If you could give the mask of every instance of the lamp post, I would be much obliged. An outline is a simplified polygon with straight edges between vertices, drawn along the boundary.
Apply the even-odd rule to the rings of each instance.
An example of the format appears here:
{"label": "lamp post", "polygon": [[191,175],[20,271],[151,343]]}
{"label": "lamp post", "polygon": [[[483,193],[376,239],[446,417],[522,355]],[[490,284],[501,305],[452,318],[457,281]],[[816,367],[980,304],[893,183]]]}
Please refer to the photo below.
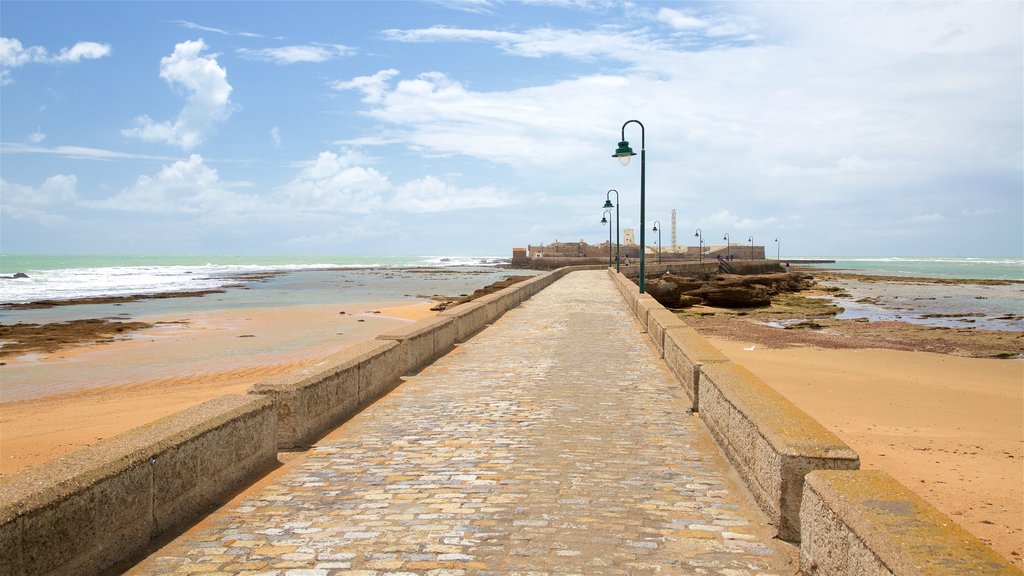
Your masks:
{"label": "lamp post", "polygon": [[780,243],[778,238],[775,238],[774,241],[776,243],[777,247],[777,261],[780,261],[780,249],[781,243]]}
{"label": "lamp post", "polygon": [[662,261],[661,258],[661,236],[660,231],[658,227],[660,225],[660,221],[656,220],[653,227],[652,232],[658,232],[658,262],[660,265]]}
{"label": "lamp post", "polygon": [[702,231],[700,228],[697,228],[694,236],[699,238],[699,248],[698,252],[699,260],[699,264],[702,264],[702,258],[703,252],[702,248],[703,244]]}
{"label": "lamp post", "polygon": [[608,259],[608,267],[610,268],[612,264],[611,232],[611,228],[610,224],[608,220],[611,216],[611,210],[605,210],[601,222],[603,224],[609,224]]}
{"label": "lamp post", "polygon": [[623,167],[627,166],[631,157],[636,155],[625,139],[624,134],[625,127],[632,122],[639,125],[641,129],[641,164],[640,195],[640,235],[639,276],[638,285],[640,294],[645,293],[645,259],[644,255],[645,239],[645,129],[642,123],[637,120],[629,120],[622,125],[621,132],[621,139],[613,156],[618,158]]}
{"label": "lamp post", "polygon": [[728,233],[727,232],[723,238],[727,243],[727,260],[731,259],[731,248],[730,237]]}
{"label": "lamp post", "polygon": [[618,191],[614,189],[610,189],[606,194],[606,201],[603,208],[608,209],[613,207],[610,200],[610,195],[613,191],[616,195],[616,202],[614,206],[616,210],[616,219],[615,217],[616,227],[615,239],[616,247],[615,257],[616,267],[616,272],[619,272],[620,265],[619,250],[619,195]]}
{"label": "lamp post", "polygon": [[748,239],[750,246],[751,250],[750,255],[750,259],[753,260],[754,258],[753,243],[753,239],[752,234]]}

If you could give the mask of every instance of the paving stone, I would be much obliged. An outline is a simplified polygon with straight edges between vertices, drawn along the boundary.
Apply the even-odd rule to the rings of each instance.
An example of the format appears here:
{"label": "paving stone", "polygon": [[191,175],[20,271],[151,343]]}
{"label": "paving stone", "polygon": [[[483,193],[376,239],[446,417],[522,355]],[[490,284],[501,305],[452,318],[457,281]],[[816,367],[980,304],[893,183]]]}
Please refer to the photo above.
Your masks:
{"label": "paving stone", "polygon": [[689,402],[604,271],[573,272],[527,301],[359,414],[296,462],[293,470],[233,507],[219,510],[204,522],[204,529],[182,536],[128,572],[132,574],[259,573],[282,575],[425,575],[430,576],[580,574],[795,574],[792,548],[773,539],[773,532],[698,418],[688,412]]}

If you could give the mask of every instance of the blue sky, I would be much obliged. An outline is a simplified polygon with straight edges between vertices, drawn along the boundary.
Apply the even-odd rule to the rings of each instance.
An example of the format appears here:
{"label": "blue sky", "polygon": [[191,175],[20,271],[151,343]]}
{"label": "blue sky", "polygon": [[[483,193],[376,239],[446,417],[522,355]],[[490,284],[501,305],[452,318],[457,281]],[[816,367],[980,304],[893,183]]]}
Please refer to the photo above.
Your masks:
{"label": "blue sky", "polygon": [[[622,228],[639,226],[639,161],[624,168],[612,157],[624,121],[638,118],[647,128],[647,226],[660,219],[667,246],[671,209],[677,209],[679,244],[691,243],[699,226],[710,244],[753,239],[787,255],[1022,256],[1024,241],[1024,2],[912,3],[700,3],[581,0],[389,2],[4,2],[0,4],[0,237],[3,253],[417,254],[508,255],[513,246],[573,240],[604,241],[608,230],[599,224],[606,190],[620,190]],[[632,124],[625,135],[638,151],[640,131]]]}

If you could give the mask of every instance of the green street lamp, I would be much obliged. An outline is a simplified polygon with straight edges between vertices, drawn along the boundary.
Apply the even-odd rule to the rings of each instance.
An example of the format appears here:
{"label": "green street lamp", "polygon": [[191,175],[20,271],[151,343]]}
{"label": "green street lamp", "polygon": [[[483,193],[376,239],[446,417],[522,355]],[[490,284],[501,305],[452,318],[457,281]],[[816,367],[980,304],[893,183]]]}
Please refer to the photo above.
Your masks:
{"label": "green street lamp", "polygon": [[748,239],[748,242],[749,240],[751,250],[750,255],[750,259],[753,260],[754,258],[753,242],[753,238],[751,235]]}
{"label": "green street lamp", "polygon": [[660,265],[662,261],[661,256],[661,247],[662,249],[661,240],[661,236],[660,229],[657,227],[660,225],[660,221],[656,220],[653,227],[652,231],[658,233],[658,262]]}
{"label": "green street lamp", "polygon": [[699,238],[699,248],[698,252],[699,260],[699,264],[702,264],[703,248],[703,243],[702,232],[701,228],[697,228],[694,236]]}
{"label": "green street lamp", "polygon": [[727,243],[727,260],[731,259],[731,246],[729,233],[726,233],[724,237],[723,238]]}
{"label": "green street lamp", "polygon": [[621,139],[613,156],[617,158],[624,167],[628,165],[631,157],[636,155],[625,138],[624,133],[625,127],[632,122],[640,126],[641,132],[641,154],[640,203],[640,220],[639,224],[640,234],[639,275],[638,285],[640,294],[645,293],[645,254],[645,169],[645,129],[642,123],[637,120],[629,120],[622,125],[621,132]]}
{"label": "green street lamp", "polygon": [[608,220],[611,216],[611,210],[604,210],[603,216],[601,222],[603,224],[609,224],[609,230],[608,253],[608,267],[610,268],[612,264],[611,232],[611,227]]}
{"label": "green street lamp", "polygon": [[777,247],[777,261],[780,261],[780,249],[781,243],[779,242],[779,238],[775,238],[774,241],[776,243]]}
{"label": "green street lamp", "polygon": [[606,194],[606,201],[603,208],[608,209],[612,208],[613,206],[610,200],[610,195],[613,191],[616,195],[616,202],[614,206],[616,210],[616,216],[615,220],[616,224],[616,232],[615,236],[616,250],[616,272],[619,272],[620,265],[619,248],[619,195],[618,191],[614,189],[610,189]]}

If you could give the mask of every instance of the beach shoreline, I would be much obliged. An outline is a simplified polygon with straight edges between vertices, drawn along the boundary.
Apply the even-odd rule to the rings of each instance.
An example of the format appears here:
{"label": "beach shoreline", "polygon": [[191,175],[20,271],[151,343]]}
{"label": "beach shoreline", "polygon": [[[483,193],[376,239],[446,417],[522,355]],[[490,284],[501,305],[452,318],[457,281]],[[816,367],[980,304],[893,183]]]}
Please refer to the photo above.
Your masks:
{"label": "beach shoreline", "polygon": [[[889,278],[815,270],[817,285],[803,294],[774,296],[772,308],[740,311],[696,306],[683,314],[683,319],[738,365],[744,366],[846,442],[861,456],[861,468],[884,470],[1018,566],[1024,569],[1024,332],[1017,330],[981,330],[968,326],[947,327],[940,325],[946,318],[925,318],[917,323],[894,320],[878,321],[863,317],[844,320],[834,304],[857,298],[850,294],[851,282],[887,286],[910,302],[894,304],[887,297],[865,304],[888,313],[916,316],[913,298],[933,298],[940,302],[947,286],[1003,286],[1019,291],[1020,282]],[[952,319],[977,317],[965,309],[951,312]],[[928,297],[913,290],[936,288]],[[900,292],[910,284],[911,292]]]}
{"label": "beach shoreline", "polygon": [[[385,302],[340,306],[327,305],[281,309],[246,309],[243,317],[228,310],[194,318],[161,335],[158,343],[138,338],[73,346],[42,357],[4,365],[6,381],[23,368],[28,382],[51,379],[48,394],[27,393],[10,381],[5,382],[8,397],[0,405],[0,477],[59,457],[93,443],[225,394],[243,394],[255,383],[326,357],[360,341],[371,339],[393,327],[435,315],[433,302],[401,303]],[[228,350],[236,341],[267,340],[262,346],[269,349],[283,344],[285,349],[275,352],[247,353]],[[171,358],[202,354],[203,350],[218,350],[221,356],[175,365]],[[351,330],[350,336],[320,341],[324,334],[337,329]],[[62,388],[51,382],[73,379],[75,386]]]}

